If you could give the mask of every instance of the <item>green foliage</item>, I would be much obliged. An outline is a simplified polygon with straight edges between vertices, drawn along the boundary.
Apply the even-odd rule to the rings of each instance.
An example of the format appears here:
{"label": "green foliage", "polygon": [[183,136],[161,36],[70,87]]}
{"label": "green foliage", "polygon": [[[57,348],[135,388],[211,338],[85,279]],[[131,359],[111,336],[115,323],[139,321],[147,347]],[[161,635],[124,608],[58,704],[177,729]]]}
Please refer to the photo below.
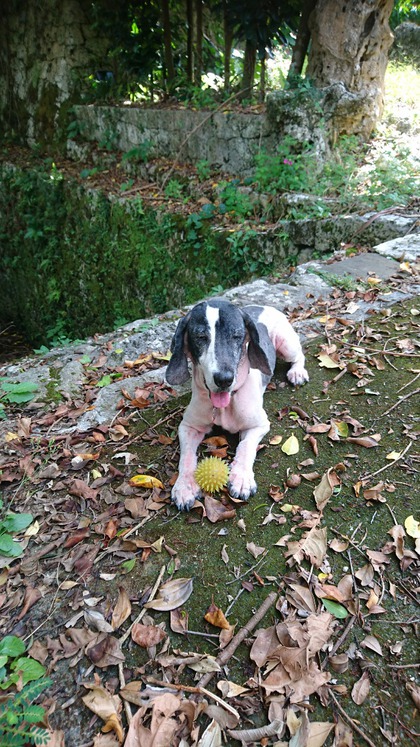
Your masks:
{"label": "green foliage", "polygon": [[[3,251],[3,270],[0,274],[0,320],[14,319],[17,326],[24,330],[34,346],[68,343],[71,339],[80,338],[114,327],[116,320],[127,321],[149,316],[196,301],[208,289],[219,284],[226,286],[248,279],[252,262],[242,268],[232,256],[225,239],[212,230],[211,221],[217,213],[217,207],[210,202],[188,217],[148,209],[136,198],[121,204],[100,193],[90,194],[73,181],[51,179],[51,163],[41,168],[22,172],[4,169],[0,183],[0,241]],[[233,185],[225,187],[229,207],[238,211],[239,217],[247,214],[250,207],[248,199]],[[251,240],[250,255],[258,250]]]}
{"label": "green foliage", "polygon": [[314,167],[314,160],[312,150],[307,146],[301,146],[292,137],[288,136],[283,139],[282,144],[275,156],[263,152],[256,155],[256,162],[255,179],[261,191],[272,193],[287,191],[307,191],[311,171]]}
{"label": "green foliage", "polygon": [[123,154],[122,159],[121,158],[122,163],[138,163],[145,162],[149,159],[151,150],[154,144],[149,140],[146,139],[141,143]]}
{"label": "green foliage", "polygon": [[[0,519],[0,555],[7,557],[14,558],[21,556],[23,551],[22,546],[17,542],[15,542],[13,537],[27,528],[31,523],[34,517],[30,514],[22,513],[4,512]],[[0,654],[5,653],[2,648],[2,644],[0,642]],[[4,507],[0,499],[0,510]]]}
{"label": "green foliage", "polygon": [[180,199],[182,198],[183,190],[181,183],[175,179],[170,179],[167,184],[164,191],[165,192],[165,196],[169,198]]}
{"label": "green foliage", "polygon": [[240,185],[239,179],[228,182],[222,181],[219,186],[219,204],[218,208],[220,213],[233,212],[238,218],[244,218],[248,216],[252,213],[252,203],[248,194],[239,189]]}
{"label": "green foliage", "polygon": [[[4,637],[0,642],[0,689],[7,691],[6,697],[2,696],[0,704],[0,747],[21,747],[34,744],[40,745],[48,743],[48,735],[46,730],[37,725],[45,719],[45,709],[33,703],[39,696],[52,682],[45,677],[46,668],[31,657],[23,656],[26,647],[20,638],[10,635]],[[14,689],[18,680],[20,684],[19,693]]]}
{"label": "green foliage", "polygon": [[211,172],[211,168],[207,160],[203,159],[196,163],[196,168],[199,180],[203,181],[207,180],[210,176]]}
{"label": "green foliage", "polygon": [[392,29],[404,22],[409,21],[415,23],[420,23],[420,8],[418,3],[411,0],[397,0],[394,4],[390,19],[390,25]]}
{"label": "green foliage", "polygon": [[22,404],[30,401],[34,398],[35,393],[38,389],[38,384],[31,382],[25,382],[15,383],[8,381],[5,377],[0,377],[0,399],[10,404]]}

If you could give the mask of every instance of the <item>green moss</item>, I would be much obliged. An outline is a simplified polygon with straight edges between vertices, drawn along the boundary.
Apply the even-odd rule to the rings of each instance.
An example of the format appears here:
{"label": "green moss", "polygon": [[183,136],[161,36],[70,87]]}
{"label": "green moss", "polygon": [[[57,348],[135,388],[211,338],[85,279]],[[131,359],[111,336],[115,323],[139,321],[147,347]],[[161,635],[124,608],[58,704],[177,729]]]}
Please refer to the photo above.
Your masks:
{"label": "green moss", "polygon": [[3,169],[0,186],[1,239],[4,271],[0,278],[0,321],[14,321],[34,345],[50,343],[61,338],[80,338],[112,328],[118,323],[152,315],[196,301],[216,286],[226,287],[248,279],[261,270],[270,271],[272,265],[265,265],[253,232],[246,230],[220,237],[200,214],[185,218],[144,208],[140,201],[122,202],[98,193],[88,193],[75,182],[64,179],[51,161],[47,159],[44,169],[23,172]]}

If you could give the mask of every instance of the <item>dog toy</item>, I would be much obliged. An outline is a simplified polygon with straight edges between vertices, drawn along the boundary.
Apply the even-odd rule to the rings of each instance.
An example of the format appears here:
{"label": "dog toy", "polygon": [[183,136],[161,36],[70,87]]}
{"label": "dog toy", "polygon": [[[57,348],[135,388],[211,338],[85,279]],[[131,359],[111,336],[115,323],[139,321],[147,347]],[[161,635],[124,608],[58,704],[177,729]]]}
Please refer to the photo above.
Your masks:
{"label": "dog toy", "polygon": [[210,456],[211,457],[204,458],[198,465],[194,474],[196,481],[201,489],[209,493],[215,493],[219,491],[227,484],[229,476],[229,469],[227,463],[218,457]]}

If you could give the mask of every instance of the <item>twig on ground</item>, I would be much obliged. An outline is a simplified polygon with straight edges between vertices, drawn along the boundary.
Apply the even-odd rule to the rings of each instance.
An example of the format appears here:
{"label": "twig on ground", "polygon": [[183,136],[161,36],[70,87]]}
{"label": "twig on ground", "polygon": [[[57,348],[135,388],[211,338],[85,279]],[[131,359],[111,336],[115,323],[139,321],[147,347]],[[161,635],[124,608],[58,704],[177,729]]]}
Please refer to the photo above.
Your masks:
{"label": "twig on ground", "polygon": [[397,393],[401,392],[402,391],[411,385],[420,377],[420,373],[417,373],[415,377],[409,382],[407,383],[398,390],[397,389]]}
{"label": "twig on ground", "polygon": [[[119,641],[121,646],[122,646],[129,636],[130,636],[133,626],[138,623],[147,612],[147,608],[143,607],[139,614],[133,622],[125,633],[120,637]],[[161,569],[153,587],[150,594],[148,601],[153,600],[160,584],[165,571],[165,564]]]}
{"label": "twig on ground", "polygon": [[370,739],[360,728],[346,712],[341,705],[335,696],[331,689],[329,689],[329,693],[335,705],[340,713],[348,722],[353,730],[359,734],[366,742],[370,747],[377,747],[377,745],[373,742]]}
{"label": "twig on ground", "polygon": [[335,528],[331,527],[331,531],[335,534],[339,536],[343,539],[349,542],[350,545],[355,549],[366,559],[368,559],[367,555],[361,550],[357,544],[353,542],[351,538],[335,529]]}
{"label": "twig on ground", "polygon": [[172,418],[184,411],[184,407],[178,407],[168,415],[162,418],[155,423],[150,425],[140,433],[130,440],[124,443],[124,447],[131,445],[142,438],[148,430],[156,428]]}
{"label": "twig on ground", "polygon": [[236,595],[232,601],[227,608],[225,612],[225,616],[227,617],[234,605],[238,599],[245,590],[244,587],[241,587]]}
{"label": "twig on ground", "polygon": [[367,475],[361,477],[361,480],[364,482],[381,473],[387,469],[393,466],[396,462],[400,461],[407,452],[411,447],[413,442],[411,440],[405,448],[397,458],[382,467],[374,472]]}
{"label": "twig on ground", "polygon": [[347,637],[351,630],[356,620],[356,617],[352,616],[348,622],[342,634],[337,640],[334,645],[332,649],[324,659],[321,664],[321,670],[324,670],[328,663],[328,659],[333,656],[340,647]]}
{"label": "twig on ground", "polygon": [[265,559],[267,552],[267,550],[262,557],[256,564],[240,575],[232,580],[226,582],[226,586],[230,585],[248,575],[254,570],[258,568],[263,562]]}
{"label": "twig on ground", "polygon": [[152,677],[147,677],[145,681],[150,684],[179,691],[183,691],[195,694],[204,695],[214,700],[240,720],[240,716],[237,710],[232,706],[217,695],[212,693],[203,687],[193,686],[188,686],[180,684],[170,683],[156,679]]}
{"label": "twig on ground", "polygon": [[387,415],[400,405],[402,402],[415,395],[420,393],[420,388],[418,388],[413,391],[402,397],[400,397],[398,401],[387,410],[378,416],[378,418],[381,418]]}
{"label": "twig on ground", "polygon": [[[120,684],[120,691],[125,687],[126,683],[124,675],[124,663],[119,661],[118,668]],[[130,724],[132,720],[133,716],[130,703],[124,699],[124,707],[128,724]]]}
{"label": "twig on ground", "polygon": [[397,669],[402,670],[400,669],[418,668],[420,667],[420,663],[412,663],[410,664],[399,664],[401,665],[395,664],[386,664],[387,667],[393,669]]}
{"label": "twig on ground", "polygon": [[[224,648],[216,659],[217,664],[222,667],[229,661],[240,644],[254,629],[262,619],[270,608],[275,602],[277,598],[277,592],[271,592],[257,611],[244,627],[236,634],[228,645]],[[214,675],[214,670],[203,675],[196,685],[201,688],[206,687]]]}

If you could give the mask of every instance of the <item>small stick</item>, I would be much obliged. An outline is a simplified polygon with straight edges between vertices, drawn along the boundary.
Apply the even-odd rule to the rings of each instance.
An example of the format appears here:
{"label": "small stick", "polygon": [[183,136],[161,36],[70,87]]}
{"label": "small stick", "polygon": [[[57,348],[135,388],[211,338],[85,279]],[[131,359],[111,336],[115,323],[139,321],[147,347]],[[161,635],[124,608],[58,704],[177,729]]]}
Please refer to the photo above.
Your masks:
{"label": "small stick", "polygon": [[324,659],[321,665],[321,670],[324,670],[328,663],[329,657],[333,656],[340,647],[350,632],[356,620],[354,616],[350,618],[350,619],[342,634],[337,640],[334,645],[332,649]]}
{"label": "small stick", "polygon": [[415,377],[409,382],[399,389],[397,392],[398,393],[402,391],[412,384],[420,377],[420,373],[417,373]]}
{"label": "small stick", "polygon": [[346,712],[342,707],[330,688],[329,693],[341,715],[348,721],[352,729],[358,733],[366,742],[370,747],[378,747],[370,739],[360,728]]}
{"label": "small stick", "polygon": [[337,530],[336,530],[332,527],[331,526],[331,531],[335,534],[339,536],[343,539],[349,542],[354,549],[355,549],[366,559],[368,559],[368,556],[361,550],[360,549],[357,544],[352,541],[347,535],[343,534]]}
{"label": "small stick", "polygon": [[241,587],[236,595],[229,605],[225,612],[225,616],[227,617],[234,605],[238,599],[245,590],[244,587]]}
{"label": "small stick", "polygon": [[387,664],[385,665],[389,668],[396,669],[403,669],[416,668],[420,667],[420,663],[414,663],[410,664],[399,665],[395,664]]}
{"label": "small stick", "polygon": [[240,720],[240,716],[236,709],[217,695],[212,693],[205,688],[196,686],[188,686],[180,684],[168,683],[151,677],[144,680],[148,683],[161,687],[174,689],[178,691],[183,691],[196,694],[204,695],[214,700]]}
{"label": "small stick", "polygon": [[260,560],[250,568],[249,569],[232,580],[226,582],[226,586],[234,583],[244,577],[248,575],[254,570],[258,568],[263,562],[265,559],[267,553],[266,551]]}
{"label": "small stick", "polygon": [[420,388],[418,388],[413,391],[402,397],[391,407],[383,413],[377,417],[381,418],[387,415],[391,412],[397,407],[404,401],[413,396],[420,393]]}
{"label": "small stick", "polygon": [[177,408],[168,415],[162,418],[154,424],[150,424],[147,428],[127,442],[123,445],[126,447],[134,443],[143,437],[148,430],[156,428],[172,418],[175,417],[183,411],[184,407]]}
{"label": "small stick", "polygon": [[373,477],[381,473],[390,467],[391,467],[403,457],[411,447],[413,442],[411,440],[406,447],[397,458],[382,467],[374,472],[367,475],[361,478],[363,482],[370,480]]}
{"label": "small stick", "polygon": [[[147,608],[143,607],[139,614],[133,622],[128,629],[121,637],[119,640],[121,647],[130,635],[133,627],[133,626],[139,622],[147,611]],[[148,601],[151,601],[155,596],[158,588],[160,584],[165,571],[165,564],[161,569],[153,587],[150,594]]]}
{"label": "small stick", "polygon": [[[123,666],[123,662],[119,662],[118,667],[120,683],[120,691],[125,687],[126,683],[124,675]],[[132,720],[133,716],[130,703],[124,699],[124,707],[128,724],[130,724]]]}
{"label": "small stick", "polygon": [[[277,598],[277,592],[271,592],[257,611],[244,627],[234,636],[230,643],[226,646],[215,660],[218,665],[222,667],[230,660],[237,648],[243,641],[254,629],[262,619],[270,608],[275,602]],[[216,672],[212,671],[205,674],[201,677],[196,685],[201,688],[206,687]]]}

